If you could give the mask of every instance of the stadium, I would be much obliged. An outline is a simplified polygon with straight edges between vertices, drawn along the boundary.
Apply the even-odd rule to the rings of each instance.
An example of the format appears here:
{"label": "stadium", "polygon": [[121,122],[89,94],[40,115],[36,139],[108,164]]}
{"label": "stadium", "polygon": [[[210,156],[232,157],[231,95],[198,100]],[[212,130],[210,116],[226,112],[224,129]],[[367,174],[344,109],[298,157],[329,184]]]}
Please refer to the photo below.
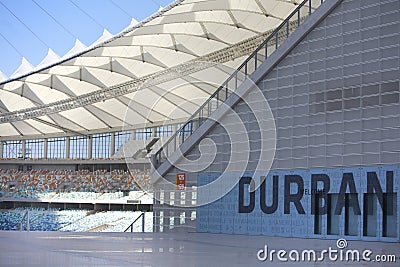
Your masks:
{"label": "stadium", "polygon": [[[25,62],[9,77],[0,78],[0,209],[1,265],[42,266],[234,266],[290,263],[295,265],[338,264],[368,265],[370,261],[379,261],[386,266],[395,266],[400,259],[400,197],[400,2],[396,0],[217,0],[177,0],[157,13],[113,36],[104,35],[90,47],[82,49],[78,44],[55,62],[50,53],[37,68],[29,68]],[[341,257],[331,258],[332,247]]]}

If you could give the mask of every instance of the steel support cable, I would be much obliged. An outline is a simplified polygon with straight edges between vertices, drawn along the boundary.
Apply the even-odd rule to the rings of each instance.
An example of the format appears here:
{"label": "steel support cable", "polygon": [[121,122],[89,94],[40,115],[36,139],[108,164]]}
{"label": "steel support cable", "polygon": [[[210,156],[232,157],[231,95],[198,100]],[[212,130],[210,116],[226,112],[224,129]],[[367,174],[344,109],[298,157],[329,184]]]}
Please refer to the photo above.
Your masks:
{"label": "steel support cable", "polygon": [[11,13],[14,17],[30,31],[45,47],[46,45],[46,49],[47,48],[51,47],[45,42],[34,32],[33,31],[30,27],[23,22],[16,14],[0,1],[0,4]]}

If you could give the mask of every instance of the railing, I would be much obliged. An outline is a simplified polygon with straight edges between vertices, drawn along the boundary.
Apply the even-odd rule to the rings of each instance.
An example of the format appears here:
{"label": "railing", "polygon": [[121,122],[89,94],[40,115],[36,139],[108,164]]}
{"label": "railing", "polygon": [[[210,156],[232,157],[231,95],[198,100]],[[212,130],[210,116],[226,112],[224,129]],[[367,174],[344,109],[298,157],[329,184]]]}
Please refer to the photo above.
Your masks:
{"label": "railing", "polygon": [[29,231],[30,231],[30,215],[29,210],[27,210],[24,215],[19,224],[18,225],[18,229],[21,231],[23,231],[23,225],[26,218],[26,230]]}
{"label": "railing", "polygon": [[209,98],[188,120],[178,131],[174,133],[171,137],[153,156],[152,161],[156,168],[180,146],[222,103],[241,85],[240,77],[245,77],[252,74],[289,36],[293,31],[297,29],[306,18],[318,7],[326,0],[304,0],[260,45],[239,67]]}
{"label": "railing", "polygon": [[145,233],[145,212],[142,212],[128,227],[123,231],[126,232],[130,229],[130,232],[133,232],[133,226],[141,217],[142,219],[142,230],[141,232]]}

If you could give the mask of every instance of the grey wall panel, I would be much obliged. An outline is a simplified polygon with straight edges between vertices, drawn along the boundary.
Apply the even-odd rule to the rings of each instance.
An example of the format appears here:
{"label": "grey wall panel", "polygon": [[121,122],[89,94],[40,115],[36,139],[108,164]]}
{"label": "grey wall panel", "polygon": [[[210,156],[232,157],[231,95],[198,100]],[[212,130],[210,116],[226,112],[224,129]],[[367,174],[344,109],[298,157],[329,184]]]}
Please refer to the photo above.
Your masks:
{"label": "grey wall panel", "polygon": [[[400,161],[400,104],[399,100],[400,68],[400,2],[396,0],[375,1],[371,0],[344,0],[268,73],[257,84],[268,101],[276,123],[277,148],[271,172],[283,170],[306,170],[335,168],[336,169],[389,165],[397,165]],[[196,184],[199,175],[217,174],[226,168],[229,158],[229,134],[218,124],[206,135],[217,143],[218,157],[206,170],[189,175],[190,182]],[[244,123],[250,139],[251,152],[247,171],[253,171],[259,159],[260,137],[255,119],[246,103],[240,102],[233,108]],[[175,173],[183,170],[171,169],[166,178],[173,181]],[[188,154],[199,156],[198,148],[194,147]],[[232,118],[225,118],[228,123],[239,123]],[[226,226],[227,231],[235,233],[235,228]],[[237,233],[246,233],[247,229],[237,229]],[[230,218],[230,221],[239,221],[244,218]],[[251,231],[264,231],[257,228],[251,227]],[[292,236],[301,236],[298,232]]]}

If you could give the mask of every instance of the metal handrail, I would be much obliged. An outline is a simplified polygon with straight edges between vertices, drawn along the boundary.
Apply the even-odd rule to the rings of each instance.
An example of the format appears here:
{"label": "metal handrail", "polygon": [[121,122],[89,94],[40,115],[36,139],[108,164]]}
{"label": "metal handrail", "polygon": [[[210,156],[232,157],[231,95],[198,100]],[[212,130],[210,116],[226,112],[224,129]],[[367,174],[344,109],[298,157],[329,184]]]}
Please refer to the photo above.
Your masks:
{"label": "metal handrail", "polygon": [[141,217],[142,219],[142,232],[145,232],[145,212],[142,212],[128,227],[123,231],[126,232],[130,229],[130,232],[133,232],[133,226]]}
{"label": "metal handrail", "polygon": [[[273,52],[278,48],[281,43],[288,38],[291,32],[298,28],[301,24],[313,11],[313,4],[314,6],[314,10],[327,0],[304,0],[297,8],[290,13],[290,14],[249,56],[227,79],[196,111],[163,145],[152,157],[152,161],[156,168],[161,165],[163,159],[166,158],[171,154],[176,151],[179,146],[186,140],[188,131],[185,130],[189,124],[191,127],[189,136],[206,120],[203,118],[208,118],[220,105],[223,102],[239,87],[238,78],[239,73],[245,76],[252,74],[268,57]],[[234,88],[230,88],[229,84],[235,77]],[[170,147],[173,141],[173,149],[169,151]],[[216,108],[211,104],[216,103]],[[197,124],[195,129],[194,121]],[[162,156],[163,152],[165,154],[164,158]],[[253,67],[252,72],[250,69]]]}
{"label": "metal handrail", "polygon": [[27,210],[18,225],[18,230],[22,231],[23,229],[23,224],[26,218],[26,230],[29,231],[30,231],[30,219],[29,210]]}

